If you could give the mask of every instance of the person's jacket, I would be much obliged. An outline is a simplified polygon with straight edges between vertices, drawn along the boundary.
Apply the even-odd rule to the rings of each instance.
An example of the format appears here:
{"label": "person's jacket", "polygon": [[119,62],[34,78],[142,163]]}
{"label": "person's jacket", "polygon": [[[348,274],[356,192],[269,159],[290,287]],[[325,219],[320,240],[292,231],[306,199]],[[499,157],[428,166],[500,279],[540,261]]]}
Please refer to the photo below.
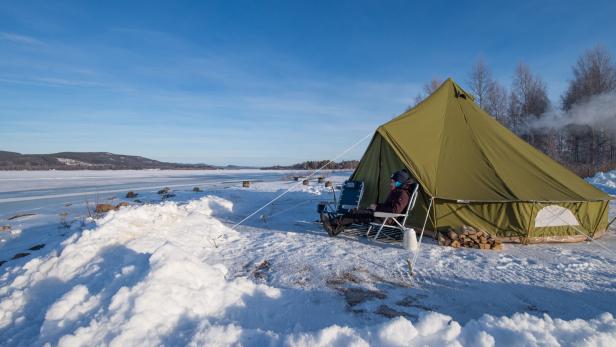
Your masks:
{"label": "person's jacket", "polygon": [[397,214],[401,214],[405,213],[411,197],[411,192],[414,187],[414,183],[406,183],[400,187],[392,189],[383,203],[377,204],[376,211],[381,212],[393,213]]}

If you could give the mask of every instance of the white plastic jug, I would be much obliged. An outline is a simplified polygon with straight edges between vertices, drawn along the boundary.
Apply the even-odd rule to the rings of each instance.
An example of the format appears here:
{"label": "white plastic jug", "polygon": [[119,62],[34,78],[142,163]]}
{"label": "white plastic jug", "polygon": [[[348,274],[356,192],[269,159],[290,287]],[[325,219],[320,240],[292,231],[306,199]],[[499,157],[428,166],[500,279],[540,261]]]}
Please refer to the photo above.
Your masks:
{"label": "white plastic jug", "polygon": [[405,249],[413,251],[417,250],[418,246],[415,229],[411,228],[406,228],[403,235],[403,246]]}

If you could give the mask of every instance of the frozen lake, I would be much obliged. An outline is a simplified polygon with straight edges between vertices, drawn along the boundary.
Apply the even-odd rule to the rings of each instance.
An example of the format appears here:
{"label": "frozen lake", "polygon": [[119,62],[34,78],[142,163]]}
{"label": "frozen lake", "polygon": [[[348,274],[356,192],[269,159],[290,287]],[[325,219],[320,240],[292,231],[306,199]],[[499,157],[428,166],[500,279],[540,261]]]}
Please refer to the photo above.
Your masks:
{"label": "frozen lake", "polygon": [[59,209],[67,204],[74,205],[89,202],[104,201],[114,197],[123,197],[128,190],[143,194],[154,193],[166,186],[177,191],[191,191],[196,185],[205,190],[209,188],[220,188],[238,185],[244,180],[249,180],[254,182],[275,181],[291,175],[294,171],[244,170],[122,170],[114,171],[0,171],[0,219],[8,218],[17,213],[35,213],[52,208]]}

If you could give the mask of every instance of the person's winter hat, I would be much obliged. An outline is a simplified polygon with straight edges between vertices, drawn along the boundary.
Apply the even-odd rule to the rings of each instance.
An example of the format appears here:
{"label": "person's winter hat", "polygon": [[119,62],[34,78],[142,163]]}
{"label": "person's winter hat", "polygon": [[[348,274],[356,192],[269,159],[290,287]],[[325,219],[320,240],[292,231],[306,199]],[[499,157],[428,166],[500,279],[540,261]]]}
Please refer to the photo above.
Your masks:
{"label": "person's winter hat", "polygon": [[401,171],[394,172],[391,177],[392,180],[402,183],[402,184],[407,182],[410,178],[410,177],[409,173],[405,170],[399,170]]}

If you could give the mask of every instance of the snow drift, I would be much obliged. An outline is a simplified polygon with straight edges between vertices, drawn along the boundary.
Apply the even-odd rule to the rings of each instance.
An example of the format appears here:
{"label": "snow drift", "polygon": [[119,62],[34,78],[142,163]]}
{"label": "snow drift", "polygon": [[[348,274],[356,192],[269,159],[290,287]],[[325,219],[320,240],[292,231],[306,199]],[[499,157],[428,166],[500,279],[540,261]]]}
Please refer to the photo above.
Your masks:
{"label": "snow drift", "polygon": [[[207,197],[182,205],[171,202],[126,208],[110,213],[94,227],[66,240],[60,249],[16,267],[9,268],[0,278],[0,341],[5,345],[112,346],[145,345],[209,345],[365,346],[369,345],[390,346],[426,345],[472,346],[518,345],[575,346],[612,346],[616,344],[616,320],[609,312],[589,321],[552,319],[547,314],[539,317],[521,313],[508,317],[485,316],[462,325],[446,315],[434,312],[422,314],[415,323],[400,317],[373,326],[347,310],[342,299],[333,293],[301,291],[255,283],[246,277],[230,278],[225,267],[215,261],[229,243],[243,242],[243,235],[229,228],[215,218],[217,213],[233,209],[229,201],[213,196]],[[321,321],[325,316],[344,317],[345,324],[320,327],[308,326],[306,322]]]}
{"label": "snow drift", "polygon": [[616,170],[605,172],[598,172],[595,176],[585,179],[590,183],[609,194],[616,195]]}

